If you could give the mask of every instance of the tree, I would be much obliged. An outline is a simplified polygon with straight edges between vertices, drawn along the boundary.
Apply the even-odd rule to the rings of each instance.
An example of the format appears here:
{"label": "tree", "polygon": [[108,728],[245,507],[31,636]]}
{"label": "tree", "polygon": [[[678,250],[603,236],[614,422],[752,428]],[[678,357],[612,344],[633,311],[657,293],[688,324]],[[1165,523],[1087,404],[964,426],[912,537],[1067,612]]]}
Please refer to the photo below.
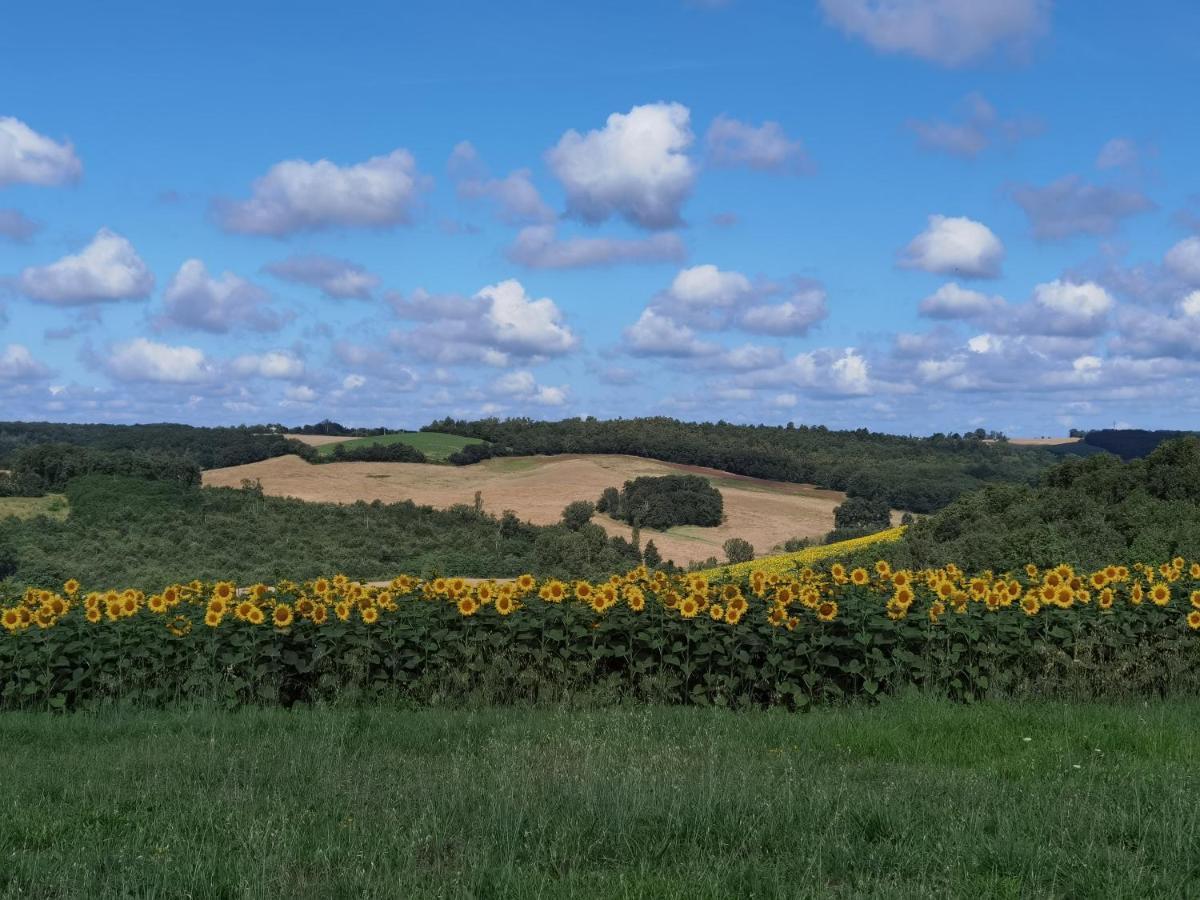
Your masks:
{"label": "tree", "polygon": [[660,553],[652,538],[646,545],[643,551],[643,562],[648,568],[655,569],[662,565],[663,560]]}
{"label": "tree", "polygon": [[723,549],[729,562],[734,563],[748,562],[753,560],[755,554],[753,546],[746,540],[739,538],[730,538],[724,542]]}
{"label": "tree", "polygon": [[609,487],[604,489],[596,505],[597,512],[605,513],[615,518],[621,518],[621,504],[620,493],[616,487]]}
{"label": "tree", "polygon": [[578,500],[572,502],[565,507],[562,513],[562,524],[572,531],[579,531],[590,522],[595,510],[595,505],[590,501]]}

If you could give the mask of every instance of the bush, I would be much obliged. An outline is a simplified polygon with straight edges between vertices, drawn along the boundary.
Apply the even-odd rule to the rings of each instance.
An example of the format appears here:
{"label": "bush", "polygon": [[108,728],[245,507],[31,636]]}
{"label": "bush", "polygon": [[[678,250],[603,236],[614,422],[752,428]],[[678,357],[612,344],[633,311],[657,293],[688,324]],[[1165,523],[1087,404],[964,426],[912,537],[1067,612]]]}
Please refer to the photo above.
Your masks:
{"label": "bush", "polygon": [[723,543],[723,549],[730,564],[733,564],[751,561],[755,555],[754,547],[746,540],[739,538],[731,538]]}
{"label": "bush", "polygon": [[890,526],[890,508],[885,501],[863,497],[849,497],[834,510],[835,529],[839,532],[851,532],[866,533],[885,529]]}
{"label": "bush", "polygon": [[563,509],[561,520],[563,525],[572,531],[579,531],[590,522],[595,510],[595,505],[589,501],[579,500],[569,504]]}

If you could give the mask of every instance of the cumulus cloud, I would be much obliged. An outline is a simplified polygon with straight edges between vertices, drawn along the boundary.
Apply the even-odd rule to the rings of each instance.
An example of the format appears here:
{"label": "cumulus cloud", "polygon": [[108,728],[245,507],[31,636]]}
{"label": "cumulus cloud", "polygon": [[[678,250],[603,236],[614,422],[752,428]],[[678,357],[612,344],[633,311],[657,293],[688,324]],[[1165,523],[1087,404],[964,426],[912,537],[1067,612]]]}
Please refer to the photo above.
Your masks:
{"label": "cumulus cloud", "polygon": [[22,293],[34,300],[60,306],[72,306],[111,301],[145,299],[153,289],[156,280],[129,240],[103,227],[85,248],[77,254],[69,255],[47,266],[26,268],[19,274],[18,287]]}
{"label": "cumulus cloud", "polygon": [[598,223],[615,215],[648,229],[667,229],[681,224],[680,209],[691,192],[697,171],[687,152],[694,140],[690,127],[690,111],[679,103],[656,103],[633,107],[627,114],[612,113],[603,128],[590,131],[585,135],[570,129],[546,155],[547,163],[566,191],[569,212],[589,223]]}
{"label": "cumulus cloud", "polygon": [[165,290],[163,297],[164,312],[158,324],[222,333],[242,327],[261,332],[276,331],[286,323],[287,318],[270,307],[271,296],[268,291],[228,271],[217,277],[211,276],[203,262],[197,259],[189,259],[183,263]]}
{"label": "cumulus cloud", "polygon": [[1192,236],[1178,242],[1167,252],[1164,258],[1164,263],[1167,269],[1175,276],[1191,284],[1200,284],[1200,236]]}
{"label": "cumulus cloud", "polygon": [[49,375],[49,370],[35,358],[26,346],[19,344],[8,344],[0,354],[0,380],[7,381],[24,381],[37,379]]}
{"label": "cumulus cloud", "polygon": [[518,264],[537,269],[561,269],[611,265],[623,263],[647,263],[678,262],[686,258],[687,250],[681,238],[676,233],[662,233],[634,239],[577,237],[559,239],[554,225],[534,225],[523,228],[507,251],[508,258]]}
{"label": "cumulus cloud", "polygon": [[861,39],[881,52],[906,54],[949,67],[958,67],[981,59],[1002,46],[1023,53],[1047,27],[1049,0],[820,0],[826,19],[850,36]]}
{"label": "cumulus cloud", "polygon": [[201,349],[183,345],[168,345],[139,337],[113,346],[103,363],[109,374],[121,381],[178,384],[198,383],[209,380],[216,372]]}
{"label": "cumulus cloud", "polygon": [[1093,282],[1078,283],[1056,279],[1036,286],[1029,304],[1013,310],[1004,329],[1020,334],[1071,337],[1087,337],[1101,334],[1108,327],[1108,316],[1115,304],[1111,295],[1101,286]]}
{"label": "cumulus cloud", "polygon": [[393,342],[428,360],[444,363],[477,362],[500,366],[508,365],[512,359],[535,359],[562,356],[578,346],[579,339],[564,322],[561,311],[551,298],[531,299],[519,281],[511,279],[484,288],[469,298],[453,295],[437,295],[418,290],[411,298],[392,296],[392,306],[400,317],[425,323],[416,329],[395,333]]}
{"label": "cumulus cloud", "polygon": [[547,386],[538,384],[532,373],[525,370],[508,372],[493,381],[488,385],[488,392],[492,394],[546,406],[561,406],[566,402],[568,395],[567,385],[557,386]]}
{"label": "cumulus cloud", "polygon": [[0,117],[0,187],[12,184],[27,184],[43,186],[58,186],[78,180],[82,173],[82,165],[70,143],[60,143],[36,132],[23,122],[13,117]]}
{"label": "cumulus cloud", "polygon": [[0,209],[0,236],[16,243],[27,243],[40,228],[40,224],[30,219],[16,209]]}
{"label": "cumulus cloud", "polygon": [[296,255],[267,265],[264,270],[286,281],[309,285],[318,289],[329,299],[370,299],[374,290],[379,286],[380,280],[378,276],[368,271],[362,266],[344,259],[321,255]]}
{"label": "cumulus cloud", "polygon": [[623,333],[629,352],[637,356],[684,358],[709,355],[720,351],[717,345],[700,340],[693,329],[679,323],[652,308],[646,308],[634,324],[625,329]]}
{"label": "cumulus cloud", "polygon": [[252,376],[270,379],[291,380],[303,377],[305,370],[305,362],[291,352],[282,350],[276,350],[258,354],[245,354],[237,357],[229,365],[234,374],[244,377]]}
{"label": "cumulus cloud", "polygon": [[492,178],[472,144],[464,140],[457,145],[451,155],[448,167],[459,197],[468,200],[485,200],[494,204],[498,219],[507,224],[543,223],[553,221],[555,217],[553,210],[543,201],[539,192],[532,182],[532,173],[527,169],[518,169],[503,178]]}
{"label": "cumulus cloud", "polygon": [[872,392],[875,386],[871,378],[869,363],[856,348],[822,348],[814,351],[800,353],[778,366],[746,373],[735,378],[735,384],[746,388],[799,389],[817,395],[862,395]]}
{"label": "cumulus cloud", "polygon": [[964,158],[975,158],[992,144],[997,138],[1012,143],[1036,133],[1041,127],[1033,120],[1001,119],[992,105],[980,93],[970,93],[963,102],[959,121],[932,120],[928,121],[910,120],[907,126],[916,134],[919,145],[926,149]]}
{"label": "cumulus cloud", "polygon": [[963,288],[956,283],[950,282],[940,287],[932,294],[923,299],[919,306],[919,313],[923,316],[936,319],[972,319],[984,317],[1003,309],[1005,305],[1002,298]]}
{"label": "cumulus cloud", "polygon": [[1025,213],[1030,222],[1035,237],[1046,240],[1062,240],[1079,234],[1106,235],[1113,233],[1123,219],[1154,209],[1155,204],[1139,192],[1106,186],[1088,184],[1075,175],[1069,175],[1043,187],[1020,185],[1013,189],[1012,196]]}
{"label": "cumulus cloud", "polygon": [[361,163],[340,166],[326,159],[310,162],[303,160],[288,160],[276,164],[253,184],[250,199],[243,201],[219,200],[214,207],[218,222],[226,231],[279,237],[290,234],[339,227],[385,228],[410,222],[423,193],[431,186],[433,180],[419,172],[412,154],[403,148],[389,154],[373,157]]}
{"label": "cumulus cloud", "polygon": [[986,225],[968,218],[930,215],[927,229],[912,240],[901,253],[899,263],[902,267],[919,269],[936,274],[951,275],[966,278],[994,278],[999,276],[1005,252],[1003,244]]}
{"label": "cumulus cloud", "polygon": [[780,174],[805,174],[813,170],[802,141],[789,139],[778,122],[768,121],[757,127],[720,114],[711,124],[706,136],[709,160],[716,166],[745,166],[755,170]]}
{"label": "cumulus cloud", "polygon": [[826,293],[823,287],[814,283],[799,286],[790,294],[790,298],[778,303],[762,303],[747,307],[738,316],[736,321],[743,330],[756,333],[783,336],[804,336],[816,324],[827,317]]}

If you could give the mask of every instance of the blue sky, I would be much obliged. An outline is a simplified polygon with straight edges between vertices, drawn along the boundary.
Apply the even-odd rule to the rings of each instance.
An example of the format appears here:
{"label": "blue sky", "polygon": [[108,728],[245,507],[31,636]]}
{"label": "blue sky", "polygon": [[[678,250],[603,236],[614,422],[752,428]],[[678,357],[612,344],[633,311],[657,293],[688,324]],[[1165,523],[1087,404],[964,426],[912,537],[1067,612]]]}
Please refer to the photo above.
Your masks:
{"label": "blue sky", "polygon": [[336,419],[349,424],[415,426],[445,415],[670,415],[687,419],[810,423],[914,433],[986,427],[1018,434],[1061,434],[1067,427],[1194,426],[1200,409],[1200,126],[1194,117],[1200,8],[1188,2],[1055,4],[1044,0],[820,0],[809,2],[657,0],[637,3],[387,3],[27,4],[6,12],[0,51],[0,418],[218,423]]}

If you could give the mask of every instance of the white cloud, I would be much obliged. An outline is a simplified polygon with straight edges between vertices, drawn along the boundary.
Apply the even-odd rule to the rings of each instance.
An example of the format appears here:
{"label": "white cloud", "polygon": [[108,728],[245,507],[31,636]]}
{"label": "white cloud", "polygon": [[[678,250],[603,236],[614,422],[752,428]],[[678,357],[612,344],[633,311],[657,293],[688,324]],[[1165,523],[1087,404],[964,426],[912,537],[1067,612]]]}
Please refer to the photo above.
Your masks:
{"label": "white cloud", "polygon": [[1005,252],[1002,243],[986,225],[968,218],[931,215],[927,229],[912,240],[901,254],[900,265],[933,273],[969,278],[993,278],[999,276]]}
{"label": "white cloud", "polygon": [[30,380],[43,377],[49,374],[49,369],[36,360],[26,346],[19,344],[8,344],[0,355],[0,380],[9,381],[19,381]]}
{"label": "white cloud", "polygon": [[1200,290],[1190,292],[1181,302],[1180,300],[1180,310],[1183,315],[1194,318],[1200,318]]}
{"label": "white cloud", "polygon": [[43,186],[57,186],[75,181],[82,175],[82,165],[70,143],[59,143],[36,132],[23,122],[13,117],[0,117],[0,187],[11,184],[29,184]]}
{"label": "white cloud", "polygon": [[1069,337],[1087,337],[1099,334],[1107,328],[1109,314],[1115,306],[1113,298],[1103,287],[1093,282],[1078,283],[1056,279],[1036,286],[1030,303],[1013,311],[1004,326],[1007,331],[1018,334]]}
{"label": "white cloud", "polygon": [[874,48],[886,53],[904,53],[949,67],[961,66],[984,57],[997,48],[1005,46],[1023,52],[1046,27],[1050,0],[820,0],[827,19],[847,34],[864,40]]}
{"label": "white cloud", "polygon": [[489,393],[526,401],[545,406],[560,406],[566,403],[568,395],[568,386],[551,386],[539,385],[531,372],[523,370],[507,373],[489,384]]}
{"label": "white cloud", "polygon": [[0,236],[16,243],[26,243],[41,227],[38,223],[30,219],[16,209],[0,209]]}
{"label": "white cloud", "polygon": [[937,291],[923,299],[919,306],[919,311],[922,316],[937,319],[970,319],[983,317],[1001,310],[1005,305],[1002,298],[963,288],[956,283],[950,282],[939,287]]}
{"label": "white cloud", "polygon": [[740,371],[763,369],[781,365],[783,361],[782,351],[777,347],[772,347],[750,344],[745,344],[727,351],[723,358],[723,363],[730,368]]}
{"label": "white cloud", "polygon": [[1165,255],[1164,262],[1169,271],[1184,281],[1194,284],[1200,284],[1200,236],[1193,236],[1184,239],[1173,246]]}
{"label": "white cloud", "polygon": [[369,299],[380,283],[379,277],[359,265],[346,260],[324,255],[295,255],[284,260],[266,265],[265,270],[279,278],[296,283],[306,284],[317,288],[327,297],[333,299]]}
{"label": "white cloud", "polygon": [[459,197],[470,200],[487,200],[495,205],[498,219],[507,224],[543,223],[552,221],[555,217],[553,210],[543,201],[539,192],[532,182],[532,173],[527,169],[519,169],[500,179],[490,177],[475,148],[466,140],[454,147],[449,164],[451,176],[456,182],[456,191]]}
{"label": "white cloud", "polygon": [[288,402],[302,404],[311,404],[317,397],[316,391],[309,387],[304,385],[289,386],[283,394]]}
{"label": "white cloud", "polygon": [[123,381],[133,381],[184,384],[206,381],[215,373],[202,350],[188,346],[174,346],[155,342],[139,337],[119,344],[112,348],[104,363],[110,374]]}
{"label": "white cloud", "polygon": [[823,348],[809,352],[800,353],[776,367],[747,373],[738,377],[737,383],[745,387],[803,389],[815,394],[843,396],[869,394],[873,389],[868,362],[854,347],[841,349]]}
{"label": "white cloud", "polygon": [[1079,234],[1106,235],[1113,233],[1123,219],[1154,209],[1155,204],[1139,192],[1106,186],[1087,184],[1076,175],[1068,175],[1044,187],[1020,184],[1012,190],[1012,197],[1022,208],[1030,222],[1035,237],[1046,240],[1062,240]]}
{"label": "white cloud", "polygon": [[675,277],[663,298],[670,304],[686,310],[699,311],[730,307],[750,296],[753,289],[750,281],[744,274],[734,271],[723,271],[711,264],[704,264],[681,270]]}
{"label": "white cloud", "polygon": [[533,359],[563,355],[578,346],[578,338],[564,322],[558,307],[551,298],[531,299],[519,281],[511,279],[485,287],[470,298],[452,295],[436,295],[417,290],[411,298],[391,297],[393,308],[401,317],[426,323],[420,327],[393,335],[393,342],[426,359],[441,363],[479,362],[497,366],[509,365],[510,358]]}
{"label": "white cloud", "polygon": [[706,136],[709,157],[712,163],[719,166],[746,166],[752,169],[780,174],[806,174],[812,167],[801,141],[789,139],[778,122],[768,121],[757,127],[720,114],[711,124]]}
{"label": "white cloud", "polygon": [[277,350],[259,354],[244,354],[231,361],[231,370],[241,377],[254,376],[272,379],[294,380],[303,376],[305,372],[305,363],[289,351]]}
{"label": "white cloud", "polygon": [[702,356],[718,352],[719,348],[713,344],[700,341],[692,329],[675,321],[651,308],[646,308],[642,313],[637,322],[623,331],[630,352],[639,356],[690,357]]}
{"label": "white cloud", "polygon": [[271,296],[266,290],[228,271],[217,278],[212,277],[201,260],[189,259],[183,263],[163,294],[164,314],[160,320],[162,324],[195,329],[224,334],[237,326],[263,332],[278,330],[287,320],[269,307]]}
{"label": "white cloud", "polygon": [[363,376],[353,373],[346,376],[342,382],[342,389],[346,391],[356,390],[364,386],[367,382]]}
{"label": "white cloud", "polygon": [[612,113],[603,128],[583,135],[570,129],[546,155],[548,164],[566,191],[569,211],[593,224],[617,214],[640,227],[662,229],[680,225],[680,208],[691,192],[695,179],[695,167],[687,152],[693,141],[688,108],[678,103],[658,103],[632,107],[628,114]]}
{"label": "white cloud", "polygon": [[60,306],[71,306],[110,301],[145,299],[154,288],[155,278],[127,239],[105,228],[101,228],[91,242],[77,254],[66,256],[46,266],[25,268],[19,275],[18,288],[31,299]]}
{"label": "white cloud", "polygon": [[339,166],[325,158],[314,163],[303,160],[288,160],[273,165],[265,175],[254,182],[250,199],[245,201],[219,201],[216,206],[217,220],[226,231],[277,236],[342,226],[382,228],[410,222],[421,195],[432,184],[431,179],[418,171],[413,156],[407,150],[398,149],[385,156],[377,156],[358,164]]}
{"label": "white cloud", "polygon": [[686,247],[678,235],[673,233],[656,234],[637,239],[576,237],[559,240],[554,225],[536,225],[523,228],[507,251],[509,259],[524,266],[541,269],[561,269],[611,265],[621,263],[645,263],[678,262],[686,257]]}
{"label": "white cloud", "polygon": [[916,134],[918,142],[923,148],[973,160],[998,138],[1011,144],[1037,133],[1041,127],[1035,120],[1001,119],[992,105],[980,93],[971,93],[962,101],[959,121],[954,122],[942,120],[909,120],[908,127]]}

